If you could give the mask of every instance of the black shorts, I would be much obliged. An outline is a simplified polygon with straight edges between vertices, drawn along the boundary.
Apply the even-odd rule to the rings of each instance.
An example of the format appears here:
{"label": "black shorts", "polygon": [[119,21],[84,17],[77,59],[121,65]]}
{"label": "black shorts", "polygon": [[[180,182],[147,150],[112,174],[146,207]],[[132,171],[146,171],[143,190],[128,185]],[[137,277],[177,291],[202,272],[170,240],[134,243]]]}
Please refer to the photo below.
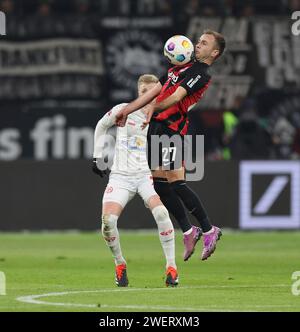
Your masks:
{"label": "black shorts", "polygon": [[159,167],[165,170],[171,170],[178,169],[182,167],[184,162],[184,141],[183,136],[175,132],[167,127],[164,123],[160,121],[156,121],[152,119],[149,125],[147,137],[147,155],[149,168],[152,170],[155,170]]}

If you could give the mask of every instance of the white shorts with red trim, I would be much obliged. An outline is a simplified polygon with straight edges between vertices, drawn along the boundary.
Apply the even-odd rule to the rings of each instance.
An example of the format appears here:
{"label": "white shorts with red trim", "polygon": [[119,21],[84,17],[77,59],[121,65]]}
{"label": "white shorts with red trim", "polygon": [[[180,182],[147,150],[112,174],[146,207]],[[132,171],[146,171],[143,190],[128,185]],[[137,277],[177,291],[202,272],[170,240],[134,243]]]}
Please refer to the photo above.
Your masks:
{"label": "white shorts with red trim", "polygon": [[145,173],[134,175],[124,175],[116,173],[111,173],[109,179],[106,189],[104,193],[102,203],[109,202],[113,202],[118,203],[124,208],[129,201],[138,193],[145,203],[146,207],[149,198],[157,194],[154,189],[153,180],[151,173]]}

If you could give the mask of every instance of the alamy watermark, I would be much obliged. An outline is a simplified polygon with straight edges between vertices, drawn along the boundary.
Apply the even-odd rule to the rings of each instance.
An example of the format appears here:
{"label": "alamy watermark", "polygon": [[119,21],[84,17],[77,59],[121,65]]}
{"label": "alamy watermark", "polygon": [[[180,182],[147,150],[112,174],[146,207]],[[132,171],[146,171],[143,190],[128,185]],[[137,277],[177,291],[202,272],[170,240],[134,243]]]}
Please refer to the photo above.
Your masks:
{"label": "alamy watermark", "polygon": [[6,19],[5,12],[4,14],[1,10],[0,13],[0,35],[6,35]]}
{"label": "alamy watermark", "polygon": [[6,280],[4,272],[0,271],[0,296],[2,295],[6,295]]}
{"label": "alamy watermark", "polygon": [[300,11],[295,11],[294,13],[293,11],[291,18],[293,20],[297,20],[292,24],[291,28],[291,31],[294,36],[299,36],[300,34]]}
{"label": "alamy watermark", "polygon": [[[136,172],[144,169],[149,165],[151,170],[162,169],[167,171],[179,169],[183,166],[186,171],[186,181],[200,181],[204,175],[204,135],[187,135],[183,136],[177,135],[170,137],[166,135],[151,135],[151,138],[147,145],[146,137],[124,135],[116,141],[114,136],[106,134],[98,137],[95,143],[95,147],[97,162],[97,167],[101,170],[111,169],[121,171],[133,171],[132,166]],[[111,157],[112,146],[115,146],[115,153],[113,158]]]}
{"label": "alamy watermark", "polygon": [[294,272],[293,272],[292,276],[292,280],[295,280],[295,282],[293,282],[291,289],[292,294],[295,296],[299,296],[300,294],[300,271],[296,271]]}

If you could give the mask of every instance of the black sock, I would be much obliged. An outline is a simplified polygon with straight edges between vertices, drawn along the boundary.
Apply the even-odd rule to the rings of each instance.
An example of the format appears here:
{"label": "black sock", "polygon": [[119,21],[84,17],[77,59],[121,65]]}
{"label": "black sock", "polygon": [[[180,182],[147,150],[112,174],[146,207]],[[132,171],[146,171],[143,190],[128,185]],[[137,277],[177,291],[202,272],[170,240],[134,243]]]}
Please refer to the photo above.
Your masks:
{"label": "black sock", "polygon": [[210,223],[206,212],[197,194],[190,188],[189,187],[184,180],[180,180],[170,183],[170,185],[180,198],[186,207],[189,211],[198,221],[203,231],[204,232],[205,232],[209,231],[212,227]]}
{"label": "black sock", "polygon": [[159,195],[162,202],[170,213],[172,214],[178,223],[182,231],[185,232],[189,230],[192,226],[189,220],[188,216],[186,212],[183,204],[179,198],[176,194],[172,189],[166,179],[162,178],[154,178],[154,188],[158,195]]}

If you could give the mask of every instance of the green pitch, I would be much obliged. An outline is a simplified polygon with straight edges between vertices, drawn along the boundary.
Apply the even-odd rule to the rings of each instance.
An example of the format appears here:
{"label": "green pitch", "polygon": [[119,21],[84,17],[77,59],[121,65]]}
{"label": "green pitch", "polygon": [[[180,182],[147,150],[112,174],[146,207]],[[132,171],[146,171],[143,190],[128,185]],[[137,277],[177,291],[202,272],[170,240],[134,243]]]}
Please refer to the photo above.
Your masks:
{"label": "green pitch", "polygon": [[177,230],[176,249],[180,285],[176,288],[166,288],[164,284],[165,262],[156,232],[127,232],[120,230],[123,252],[127,260],[130,288],[117,288],[114,283],[114,268],[110,252],[98,234],[90,233],[0,234],[0,270],[6,274],[6,296],[0,296],[0,311],[157,311],[300,311],[300,295],[296,296],[292,294],[292,273],[300,270],[300,232],[238,233],[225,233],[222,238],[214,255],[204,262],[199,259],[202,243],[198,243],[195,253],[188,262],[183,262],[182,257],[183,248],[181,234]]}

